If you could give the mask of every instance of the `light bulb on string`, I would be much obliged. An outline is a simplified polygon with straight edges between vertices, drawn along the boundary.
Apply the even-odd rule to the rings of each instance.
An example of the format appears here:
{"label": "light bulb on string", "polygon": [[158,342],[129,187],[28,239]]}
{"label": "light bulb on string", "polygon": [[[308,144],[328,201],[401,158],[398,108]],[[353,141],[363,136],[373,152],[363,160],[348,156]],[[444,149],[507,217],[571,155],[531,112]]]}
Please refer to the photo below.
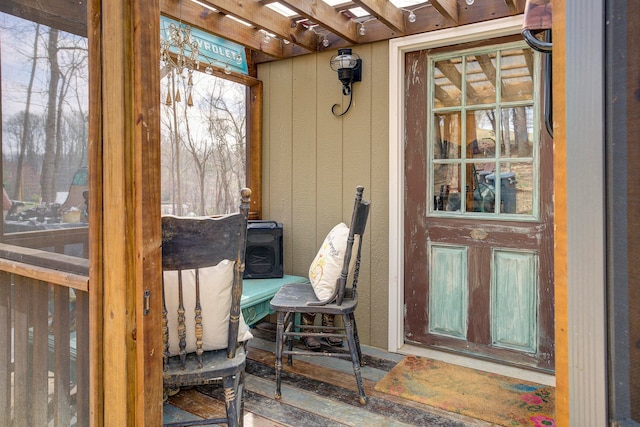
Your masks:
{"label": "light bulb on string", "polygon": [[408,21],[411,23],[415,23],[416,21],[416,16],[414,12],[415,11],[410,11],[409,15],[408,16]]}
{"label": "light bulb on string", "polygon": [[360,36],[364,36],[366,33],[366,29],[363,23],[361,23],[358,31]]}
{"label": "light bulb on string", "polygon": [[475,1],[475,0],[465,0],[467,5],[473,5]]}
{"label": "light bulb on string", "polygon": [[225,67],[224,68],[224,73],[228,75],[232,74],[231,73],[231,68],[229,64],[230,63],[226,63]]}

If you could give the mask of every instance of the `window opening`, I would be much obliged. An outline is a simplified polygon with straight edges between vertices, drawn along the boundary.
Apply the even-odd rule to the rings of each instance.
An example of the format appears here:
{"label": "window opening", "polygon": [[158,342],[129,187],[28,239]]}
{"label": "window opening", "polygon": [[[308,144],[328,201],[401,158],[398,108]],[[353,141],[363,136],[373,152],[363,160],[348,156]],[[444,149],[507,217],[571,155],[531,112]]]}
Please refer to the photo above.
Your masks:
{"label": "window opening", "polygon": [[237,194],[247,183],[246,85],[202,72],[193,72],[190,78],[187,73],[179,74],[174,71],[167,74],[162,80],[161,139],[162,161],[162,213],[167,214],[200,216],[235,212],[237,208]]}

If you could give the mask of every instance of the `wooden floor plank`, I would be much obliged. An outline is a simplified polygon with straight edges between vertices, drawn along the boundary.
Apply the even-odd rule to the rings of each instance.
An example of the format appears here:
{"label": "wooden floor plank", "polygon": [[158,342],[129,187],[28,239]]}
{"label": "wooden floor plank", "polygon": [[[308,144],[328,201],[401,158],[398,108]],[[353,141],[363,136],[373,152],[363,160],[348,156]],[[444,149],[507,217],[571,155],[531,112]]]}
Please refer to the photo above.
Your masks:
{"label": "wooden floor plank", "polygon": [[[489,427],[493,424],[448,412],[379,392],[374,389],[375,384],[404,356],[366,347],[362,348],[365,365],[362,369],[364,387],[369,402],[365,407],[359,404],[357,388],[351,362],[343,359],[323,356],[306,357],[294,356],[293,366],[284,366],[282,378],[282,400],[274,400],[275,384],[274,334],[253,331],[255,338],[250,341],[247,360],[245,392],[245,411],[244,422],[246,427],[278,427],[381,426],[476,427]],[[216,417],[224,413],[223,394],[220,386],[196,386],[190,390],[182,390],[165,405],[165,419],[186,419],[200,415],[204,417]]]}
{"label": "wooden floor plank", "polygon": [[[215,398],[202,393],[196,388],[182,390],[176,395],[169,398],[169,403],[175,407],[183,410],[202,418],[213,418],[224,417],[226,412],[222,398],[222,394],[216,396]],[[245,409],[244,416],[244,427],[285,427],[285,425],[278,423],[255,414]],[[210,390],[211,395],[216,393]],[[211,388],[216,386],[207,386]]]}
{"label": "wooden floor plank", "polygon": [[[351,360],[334,357],[320,356],[293,356],[294,366],[297,361],[303,361],[307,363],[329,367],[344,374],[354,375],[353,366]],[[397,362],[375,360],[363,354],[364,364],[361,368],[361,373],[363,377],[375,382],[380,381]],[[275,364],[275,343],[264,340],[254,338],[249,347],[249,353],[254,349],[259,349],[271,354]],[[286,364],[286,358],[283,358],[283,364]]]}
{"label": "wooden floor plank", "polygon": [[[312,363],[321,357],[310,357],[306,360],[294,359],[293,365],[289,366],[284,363],[283,371],[306,377],[316,381],[320,381],[352,391],[357,400],[357,386],[352,371],[346,373],[350,375],[346,375],[341,371],[336,371],[324,364],[320,365]],[[422,412],[426,411],[439,417],[461,422],[468,426],[481,427],[491,426],[493,424],[452,413],[437,408],[429,407],[423,404],[403,399],[399,397],[379,392],[374,388],[377,381],[373,381],[368,378],[362,378],[366,396],[384,400],[400,407],[399,412],[412,412],[408,408]],[[275,380],[275,370],[265,368],[275,366],[275,355],[271,352],[256,348],[251,348],[248,352],[248,358],[252,361],[263,365],[257,374],[267,379]],[[256,365],[250,365],[248,370],[256,369]],[[417,416],[413,414],[406,417]],[[383,406],[383,411],[388,409]],[[275,392],[275,383],[273,385]]]}
{"label": "wooden floor plank", "polygon": [[[370,412],[365,409],[349,405],[330,398],[322,397],[314,393],[302,390],[297,387],[283,384],[281,403],[318,415],[330,420],[330,425],[363,426],[407,427],[412,424],[401,423],[391,418]],[[273,396],[273,382],[251,375],[247,375],[247,388],[253,392],[268,397]]]}
{"label": "wooden floor plank", "polygon": [[[163,406],[163,423],[169,423],[191,421],[203,419],[187,411],[181,409],[169,403],[165,403]],[[202,427],[221,427],[216,424],[209,424]]]}

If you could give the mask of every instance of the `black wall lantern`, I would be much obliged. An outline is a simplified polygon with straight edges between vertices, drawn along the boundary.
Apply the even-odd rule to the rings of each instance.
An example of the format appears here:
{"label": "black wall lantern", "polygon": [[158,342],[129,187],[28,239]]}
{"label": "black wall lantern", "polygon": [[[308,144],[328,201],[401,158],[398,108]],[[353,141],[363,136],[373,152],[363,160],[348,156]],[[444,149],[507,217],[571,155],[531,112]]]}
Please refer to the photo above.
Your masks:
{"label": "black wall lantern", "polygon": [[342,92],[344,96],[349,96],[349,103],[346,109],[341,114],[336,114],[335,109],[339,104],[334,104],[332,108],[332,113],[337,116],[342,116],[350,109],[352,102],[352,83],[361,81],[362,64],[362,60],[357,54],[353,54],[350,48],[338,49],[338,54],[332,57],[330,61],[331,68],[338,73],[338,77],[342,84]]}

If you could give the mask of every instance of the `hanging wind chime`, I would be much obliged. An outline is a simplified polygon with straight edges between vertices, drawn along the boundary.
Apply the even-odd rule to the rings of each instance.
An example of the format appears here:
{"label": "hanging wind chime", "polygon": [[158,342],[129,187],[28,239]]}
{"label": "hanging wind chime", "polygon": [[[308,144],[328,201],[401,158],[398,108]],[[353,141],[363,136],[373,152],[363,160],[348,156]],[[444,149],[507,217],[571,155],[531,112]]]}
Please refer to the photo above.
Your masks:
{"label": "hanging wind chime", "polygon": [[167,105],[172,105],[172,102],[181,102],[180,87],[176,88],[172,101],[172,82],[169,76],[175,74],[181,76],[183,79],[188,78],[187,84],[186,103],[189,106],[193,106],[192,92],[193,82],[193,71],[199,69],[199,50],[198,43],[191,37],[191,27],[187,25],[170,23],[166,33],[167,37],[160,40],[161,54],[161,60],[167,69],[168,88],[165,103]]}

